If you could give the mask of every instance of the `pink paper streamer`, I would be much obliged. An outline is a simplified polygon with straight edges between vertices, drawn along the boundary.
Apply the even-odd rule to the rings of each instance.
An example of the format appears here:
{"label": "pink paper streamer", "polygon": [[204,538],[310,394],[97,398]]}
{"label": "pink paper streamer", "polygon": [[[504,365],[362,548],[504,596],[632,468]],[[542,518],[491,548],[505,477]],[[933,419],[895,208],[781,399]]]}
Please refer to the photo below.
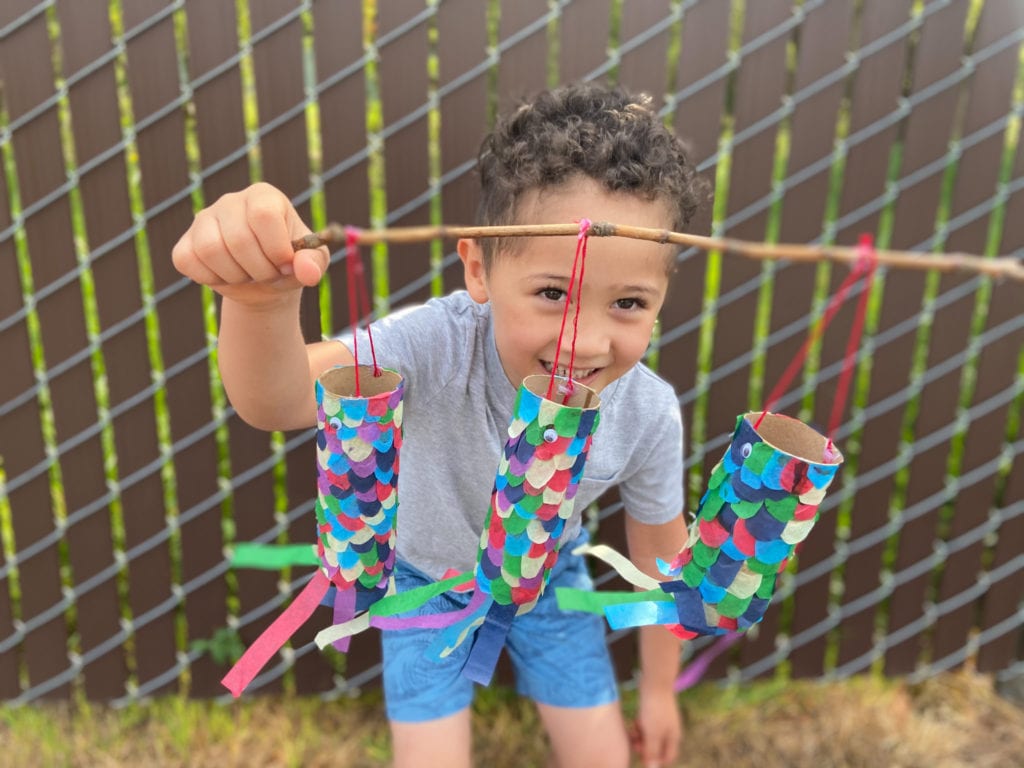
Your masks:
{"label": "pink paper streamer", "polygon": [[249,648],[221,681],[224,686],[229,689],[235,698],[239,697],[244,690],[269,660],[310,616],[320,604],[330,585],[329,579],[318,569],[310,581],[288,607],[260,636]]}

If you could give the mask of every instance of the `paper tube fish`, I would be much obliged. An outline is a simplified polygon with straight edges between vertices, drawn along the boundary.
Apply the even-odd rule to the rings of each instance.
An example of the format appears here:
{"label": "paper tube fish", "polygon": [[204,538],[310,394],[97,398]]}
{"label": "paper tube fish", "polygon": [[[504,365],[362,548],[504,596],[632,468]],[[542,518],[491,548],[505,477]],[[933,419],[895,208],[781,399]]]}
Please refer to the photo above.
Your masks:
{"label": "paper tube fish", "polygon": [[[574,500],[599,418],[599,397],[589,389],[576,383],[563,404],[544,397],[550,378],[538,375],[527,377],[518,390],[507,439],[500,459],[484,529],[481,536],[475,572],[457,575],[433,584],[386,598],[369,608],[366,617],[322,631],[316,638],[320,647],[370,626],[389,629],[420,628],[444,629],[436,641],[432,656],[444,659],[472,635],[476,638],[462,673],[480,684],[488,685],[513,618],[532,609],[543,592],[558,555],[561,534],[573,510]],[[446,614],[406,617],[398,615],[449,589],[475,589],[467,608]]]}
{"label": "paper tube fish", "polygon": [[[561,534],[574,509],[574,501],[592,440],[599,423],[599,398],[590,390],[576,383],[564,405],[541,396],[549,377],[531,375],[519,388],[505,446],[499,463],[486,524],[481,536],[476,573],[477,592],[490,596],[490,604],[481,608],[479,614],[448,631],[480,625],[463,674],[481,684],[488,685],[513,618],[532,610],[542,594],[558,556]],[[457,643],[440,651],[445,656]]]}
{"label": "paper tube fish", "polygon": [[660,571],[672,579],[661,583],[637,571],[620,555],[600,546],[580,548],[612,563],[627,580],[648,590],[640,593],[583,593],[568,589],[558,589],[557,600],[563,609],[603,612],[612,628],[658,624],[674,627],[679,636],[716,635],[745,630],[761,620],[775,590],[777,574],[784,570],[796,546],[807,537],[819,517],[818,507],[844,458],[825,437],[796,419],[773,413],[749,413],[739,418],[729,448],[713,471],[685,546],[670,563],[658,562]]}
{"label": "paper tube fish", "polygon": [[[334,586],[334,624],[348,622],[392,591],[398,495],[399,452],[402,445],[403,379],[396,371],[368,366],[338,366],[327,371],[316,381],[318,490],[316,508],[318,539],[316,546],[318,569],[302,592],[246,652],[221,682],[237,697],[272,656],[306,620]],[[347,650],[348,636],[336,640],[338,650]]]}

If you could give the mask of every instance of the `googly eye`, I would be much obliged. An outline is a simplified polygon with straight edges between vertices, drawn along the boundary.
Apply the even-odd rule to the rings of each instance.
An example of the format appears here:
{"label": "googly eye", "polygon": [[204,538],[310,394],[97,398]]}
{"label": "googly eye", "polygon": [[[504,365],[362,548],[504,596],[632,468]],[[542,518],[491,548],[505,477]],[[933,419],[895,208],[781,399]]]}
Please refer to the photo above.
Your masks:
{"label": "googly eye", "polygon": [[341,428],[343,425],[341,420],[337,417],[332,417],[328,422],[331,427],[336,430]]}
{"label": "googly eye", "polygon": [[549,427],[543,432],[543,437],[544,441],[548,443],[552,443],[556,441],[559,437],[557,431],[553,427]]}
{"label": "googly eye", "polygon": [[741,453],[744,459],[748,458],[752,452],[752,443],[744,443],[741,447]]}

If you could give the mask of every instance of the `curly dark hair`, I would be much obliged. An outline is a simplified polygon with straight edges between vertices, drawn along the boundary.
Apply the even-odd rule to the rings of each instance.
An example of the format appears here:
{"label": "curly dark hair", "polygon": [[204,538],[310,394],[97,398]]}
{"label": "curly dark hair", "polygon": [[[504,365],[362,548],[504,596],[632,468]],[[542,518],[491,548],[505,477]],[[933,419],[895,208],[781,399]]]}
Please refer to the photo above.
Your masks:
{"label": "curly dark hair", "polygon": [[[573,84],[542,92],[500,121],[481,144],[477,165],[482,187],[477,219],[481,225],[501,225],[515,223],[519,199],[530,190],[555,187],[582,173],[610,191],[631,193],[652,201],[658,199],[667,203],[673,217],[671,227],[683,231],[698,208],[709,199],[710,186],[697,172],[687,155],[688,147],[657,118],[649,96],[592,84]],[[506,245],[486,237],[481,243],[488,262],[495,251]]]}

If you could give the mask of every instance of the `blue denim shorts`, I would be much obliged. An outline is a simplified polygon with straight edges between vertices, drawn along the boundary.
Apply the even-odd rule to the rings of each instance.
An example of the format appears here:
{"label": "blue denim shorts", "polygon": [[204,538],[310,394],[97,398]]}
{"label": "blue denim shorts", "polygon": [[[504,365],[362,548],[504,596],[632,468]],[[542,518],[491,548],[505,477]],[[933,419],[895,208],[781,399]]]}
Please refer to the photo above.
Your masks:
{"label": "blue denim shorts", "polygon": [[[593,707],[618,700],[617,681],[605,641],[604,620],[595,614],[560,611],[555,600],[555,587],[564,586],[580,589],[594,589],[583,557],[571,555],[571,548],[585,540],[586,534],[563,547],[545,591],[534,609],[514,620],[505,646],[515,670],[517,692],[540,703],[562,707]],[[472,704],[474,684],[460,673],[472,643],[466,641],[447,658],[437,661],[426,654],[440,630],[414,629],[406,630],[382,631],[383,673],[386,708],[389,719],[398,722],[420,722],[441,718],[458,712]],[[458,610],[468,604],[471,593],[446,593],[430,601],[416,613],[429,614]],[[408,564],[398,560],[395,569],[396,588],[400,592],[430,583],[434,580]]]}

